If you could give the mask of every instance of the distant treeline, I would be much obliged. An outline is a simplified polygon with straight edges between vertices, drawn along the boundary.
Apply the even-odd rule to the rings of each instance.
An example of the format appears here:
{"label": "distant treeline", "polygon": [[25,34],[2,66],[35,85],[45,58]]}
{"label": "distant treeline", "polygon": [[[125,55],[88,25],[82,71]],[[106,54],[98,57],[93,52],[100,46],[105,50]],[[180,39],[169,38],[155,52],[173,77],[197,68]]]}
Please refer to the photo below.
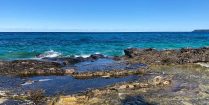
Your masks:
{"label": "distant treeline", "polygon": [[203,30],[195,30],[192,32],[209,32],[209,29],[205,29]]}

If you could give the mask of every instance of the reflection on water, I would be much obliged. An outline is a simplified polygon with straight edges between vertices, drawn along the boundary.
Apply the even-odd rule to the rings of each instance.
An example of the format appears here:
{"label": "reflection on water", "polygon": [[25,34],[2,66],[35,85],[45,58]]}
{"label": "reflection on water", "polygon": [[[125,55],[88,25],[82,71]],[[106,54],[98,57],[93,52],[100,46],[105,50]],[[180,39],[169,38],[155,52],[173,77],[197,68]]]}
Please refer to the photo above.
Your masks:
{"label": "reflection on water", "polygon": [[[46,94],[47,95],[66,94],[64,95],[85,91],[92,88],[98,88],[102,87],[116,83],[120,82],[133,81],[138,79],[140,77],[136,76],[132,76],[120,78],[113,78],[109,79],[101,78],[90,79],[82,80],[74,79],[73,77],[69,76],[39,76],[22,79],[21,78],[17,78],[1,76],[0,78],[1,82],[0,89],[16,91],[17,92],[31,90],[41,89],[45,90]],[[5,79],[6,77],[7,81],[1,80],[4,79]]]}

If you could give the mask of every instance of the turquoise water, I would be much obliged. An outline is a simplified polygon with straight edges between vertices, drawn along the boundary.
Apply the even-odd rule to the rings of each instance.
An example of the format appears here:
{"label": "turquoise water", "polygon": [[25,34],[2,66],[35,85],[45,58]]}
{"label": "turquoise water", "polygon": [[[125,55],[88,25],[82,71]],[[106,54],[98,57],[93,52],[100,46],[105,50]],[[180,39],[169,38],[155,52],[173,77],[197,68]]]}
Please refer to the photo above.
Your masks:
{"label": "turquoise water", "polygon": [[112,56],[119,55],[123,55],[123,50],[127,48],[133,47],[142,48],[155,48],[160,50],[163,49],[173,49],[184,48],[188,47],[195,48],[209,46],[209,33],[159,33],[161,32],[155,33],[122,33],[124,32],[118,33],[56,33],[50,32],[48,33],[0,33],[0,59],[14,59],[31,58],[35,58],[37,54],[42,54],[45,56],[50,57],[61,56],[59,57],[68,56],[87,56],[91,54],[99,53]]}

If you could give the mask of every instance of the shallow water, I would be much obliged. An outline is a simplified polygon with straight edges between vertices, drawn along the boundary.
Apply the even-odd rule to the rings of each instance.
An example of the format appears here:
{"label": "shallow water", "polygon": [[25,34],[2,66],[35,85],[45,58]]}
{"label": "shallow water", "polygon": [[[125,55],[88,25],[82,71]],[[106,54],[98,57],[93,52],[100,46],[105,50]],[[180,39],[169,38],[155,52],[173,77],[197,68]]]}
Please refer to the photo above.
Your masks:
{"label": "shallow water", "polygon": [[[63,94],[66,95],[85,91],[92,88],[99,88],[104,87],[108,85],[110,85],[121,82],[134,81],[139,79],[139,76],[130,76],[118,78],[108,78],[110,79],[103,78],[85,79],[81,79],[83,80],[76,79],[70,76],[40,76],[28,77],[20,78],[22,77],[4,76],[0,76],[0,90],[7,90],[18,93],[23,93],[30,90],[34,90],[41,89],[45,90],[45,94],[50,96]],[[132,69],[141,67],[146,66],[142,64],[130,65],[126,65],[126,63],[125,62],[121,62],[115,61],[111,59],[97,59],[99,60],[91,61],[87,61],[78,63],[72,66],[73,67],[75,68],[76,72],[97,71],[113,70],[117,69],[122,70],[120,69],[125,69],[127,68],[131,70]]]}
{"label": "shallow water", "polygon": [[119,63],[113,60],[109,59],[98,59],[100,60],[92,61],[88,61],[79,63],[74,65],[76,70],[76,71],[80,72],[93,71],[109,70],[114,69],[120,69],[125,67],[126,65],[122,63]]}
{"label": "shallow water", "polygon": [[116,83],[121,82],[133,81],[138,79],[140,77],[136,76],[132,76],[120,78],[113,78],[109,79],[101,78],[88,79],[82,80],[72,78],[74,77],[68,76],[48,76],[42,77],[44,76],[40,76],[36,77],[30,78],[29,79],[34,81],[44,79],[52,79],[48,81],[36,82],[30,85],[28,85],[22,86],[22,88],[31,90],[32,89],[44,89],[47,95],[51,95],[62,94],[67,95],[79,92],[83,92],[89,89],[98,88],[99,88]]}
{"label": "shallow water", "polygon": [[[98,88],[105,87],[103,86],[111,85],[115,83],[122,82],[133,81],[139,79],[139,77],[137,76],[131,76],[119,78],[113,78],[109,79],[101,78],[87,79],[83,80],[76,79],[70,76],[39,76],[24,78],[18,78],[4,76],[0,76],[0,89],[6,91],[10,91],[19,93],[24,92],[31,90],[34,90],[41,89],[45,90],[45,94],[50,96],[63,94],[66,95],[67,95],[79,92],[83,92],[89,89]],[[29,80],[34,82],[30,83],[32,82],[27,83]],[[1,79],[7,79],[7,81],[3,80]]]}
{"label": "shallow water", "polygon": [[126,64],[126,62],[119,61],[115,61],[111,59],[97,59],[99,60],[91,61],[87,61],[78,63],[73,66],[75,68],[76,72],[87,72],[91,71],[89,72],[98,71],[103,71],[118,70],[131,70],[136,69],[141,67],[145,67],[147,65],[139,63],[135,64],[131,64],[131,65]]}

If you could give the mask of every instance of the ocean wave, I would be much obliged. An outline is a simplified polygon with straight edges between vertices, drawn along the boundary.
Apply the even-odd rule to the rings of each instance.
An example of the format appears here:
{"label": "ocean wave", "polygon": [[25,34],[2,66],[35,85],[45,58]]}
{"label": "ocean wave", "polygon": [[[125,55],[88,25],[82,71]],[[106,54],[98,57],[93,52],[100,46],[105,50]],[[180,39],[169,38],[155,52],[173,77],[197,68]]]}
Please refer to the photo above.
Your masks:
{"label": "ocean wave", "polygon": [[[91,56],[93,54],[82,54],[80,55],[75,55],[75,57],[80,57],[87,58]],[[95,52],[97,53],[93,53],[96,54],[102,54],[99,52]]]}
{"label": "ocean wave", "polygon": [[[62,57],[80,57],[87,58],[91,56],[93,54],[84,54],[70,55],[63,55],[62,53],[54,51],[55,50],[49,50],[51,51],[46,51],[43,53],[38,55],[34,58],[31,59],[36,59],[49,58]],[[94,52],[96,53],[92,53],[95,54],[102,54],[99,52]],[[105,54],[104,56],[106,56]]]}
{"label": "ocean wave", "polygon": [[75,57],[81,57],[86,58],[90,57],[90,54],[84,54],[82,55],[75,55]]}
{"label": "ocean wave", "polygon": [[46,51],[42,54],[37,55],[36,58],[52,58],[57,57],[62,55],[62,54],[53,50],[49,50],[51,51]]}

